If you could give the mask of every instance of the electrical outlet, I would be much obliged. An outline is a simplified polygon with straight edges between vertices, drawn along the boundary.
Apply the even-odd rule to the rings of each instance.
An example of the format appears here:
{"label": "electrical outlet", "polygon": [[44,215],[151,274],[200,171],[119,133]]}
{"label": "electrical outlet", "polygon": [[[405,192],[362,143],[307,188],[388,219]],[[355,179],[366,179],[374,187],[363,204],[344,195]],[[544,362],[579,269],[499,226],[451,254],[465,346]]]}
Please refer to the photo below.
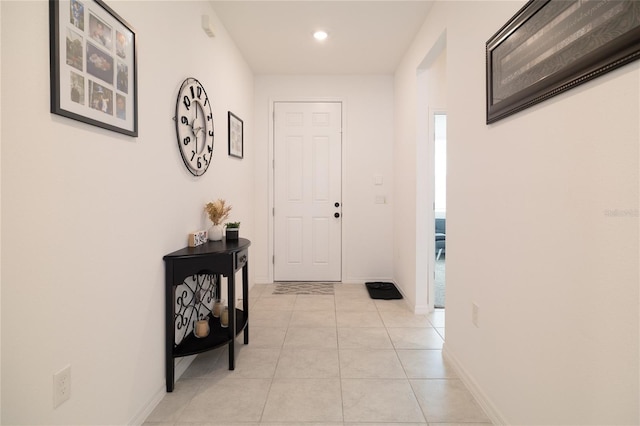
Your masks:
{"label": "electrical outlet", "polygon": [[64,368],[58,372],[54,374],[53,379],[53,396],[54,408],[56,408],[64,402],[70,398],[71,382],[71,366],[69,365]]}
{"label": "electrical outlet", "polygon": [[479,328],[479,322],[478,324],[479,316],[479,307],[477,303],[473,302],[472,305],[472,322],[475,326]]}

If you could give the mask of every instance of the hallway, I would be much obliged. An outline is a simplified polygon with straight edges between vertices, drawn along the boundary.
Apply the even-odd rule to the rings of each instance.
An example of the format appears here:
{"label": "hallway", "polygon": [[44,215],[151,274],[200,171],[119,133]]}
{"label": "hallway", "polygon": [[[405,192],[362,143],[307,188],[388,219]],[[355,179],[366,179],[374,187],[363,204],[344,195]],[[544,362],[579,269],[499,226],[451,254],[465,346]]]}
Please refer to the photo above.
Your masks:
{"label": "hallway", "polygon": [[228,371],[226,347],[199,355],[176,384],[174,392],[166,395],[144,425],[209,425],[310,424],[337,425],[394,424],[415,425],[459,423],[490,424],[488,419],[454,371],[442,357],[445,310],[437,310],[431,315],[413,315],[401,300],[371,300],[363,284],[347,284],[335,283],[333,295],[273,295],[275,285],[255,285],[250,292],[251,319],[250,345],[237,344],[236,370]]}

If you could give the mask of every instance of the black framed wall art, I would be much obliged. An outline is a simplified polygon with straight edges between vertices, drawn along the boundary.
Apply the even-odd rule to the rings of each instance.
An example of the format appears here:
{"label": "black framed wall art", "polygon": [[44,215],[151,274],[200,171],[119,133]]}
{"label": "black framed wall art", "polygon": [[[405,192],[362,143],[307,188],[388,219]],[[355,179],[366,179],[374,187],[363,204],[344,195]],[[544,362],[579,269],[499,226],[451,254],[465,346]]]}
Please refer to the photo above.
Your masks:
{"label": "black framed wall art", "polygon": [[136,34],[131,26],[113,10],[100,0],[49,0],[50,28],[51,112],[69,118],[134,137],[138,136],[137,91],[137,43]]}
{"label": "black framed wall art", "polygon": [[228,148],[229,156],[231,156],[239,158],[243,158],[243,121],[229,110],[228,115]]}
{"label": "black framed wall art", "polygon": [[632,0],[531,0],[486,43],[486,56],[487,124],[494,122],[581,84],[628,63],[640,58],[640,1]]}

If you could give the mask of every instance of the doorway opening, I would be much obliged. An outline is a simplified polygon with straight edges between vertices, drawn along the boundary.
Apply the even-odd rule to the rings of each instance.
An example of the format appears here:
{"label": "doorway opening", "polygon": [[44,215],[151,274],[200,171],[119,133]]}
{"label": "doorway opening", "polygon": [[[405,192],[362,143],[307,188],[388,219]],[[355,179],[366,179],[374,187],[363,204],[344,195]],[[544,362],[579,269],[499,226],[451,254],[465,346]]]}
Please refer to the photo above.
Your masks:
{"label": "doorway opening", "polygon": [[[439,250],[435,250],[435,221],[436,217],[435,198],[435,162],[436,116],[438,117],[438,136],[446,128],[447,92],[446,30],[444,30],[417,69],[417,114],[420,118],[417,123],[416,209],[417,224],[416,235],[416,261],[419,266],[416,272],[416,311],[431,312],[436,308],[435,298],[436,292],[435,276],[436,258]],[[445,246],[440,255],[441,260],[447,247]]]}
{"label": "doorway opening", "polygon": [[433,115],[434,143],[434,220],[435,250],[434,287],[434,308],[445,308],[446,260],[446,152],[446,113],[436,111]]}

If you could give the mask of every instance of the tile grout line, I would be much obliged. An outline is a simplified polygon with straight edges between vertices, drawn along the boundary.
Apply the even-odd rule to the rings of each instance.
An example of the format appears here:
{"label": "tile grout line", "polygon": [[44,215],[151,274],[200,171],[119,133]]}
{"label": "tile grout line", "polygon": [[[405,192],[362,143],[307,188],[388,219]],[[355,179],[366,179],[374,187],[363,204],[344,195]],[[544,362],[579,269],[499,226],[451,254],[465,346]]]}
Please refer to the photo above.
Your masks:
{"label": "tile grout line", "polygon": [[[270,379],[269,388],[267,392],[261,412],[259,420],[259,424],[262,424],[265,410],[268,402],[277,370],[281,358],[284,345],[289,328],[291,320],[291,314],[289,320],[287,324],[287,328],[285,332],[285,335],[280,346],[279,351],[277,362],[272,375]],[[262,297],[262,293],[261,295],[258,297]]]}
{"label": "tile grout line", "polygon": [[334,288],[334,309],[336,321],[335,325],[336,331],[336,343],[338,362],[338,380],[340,388],[341,412],[341,417],[344,426],[345,416],[345,402],[343,385],[342,376],[342,368],[340,352],[340,343],[338,325],[338,313],[335,292]]}

